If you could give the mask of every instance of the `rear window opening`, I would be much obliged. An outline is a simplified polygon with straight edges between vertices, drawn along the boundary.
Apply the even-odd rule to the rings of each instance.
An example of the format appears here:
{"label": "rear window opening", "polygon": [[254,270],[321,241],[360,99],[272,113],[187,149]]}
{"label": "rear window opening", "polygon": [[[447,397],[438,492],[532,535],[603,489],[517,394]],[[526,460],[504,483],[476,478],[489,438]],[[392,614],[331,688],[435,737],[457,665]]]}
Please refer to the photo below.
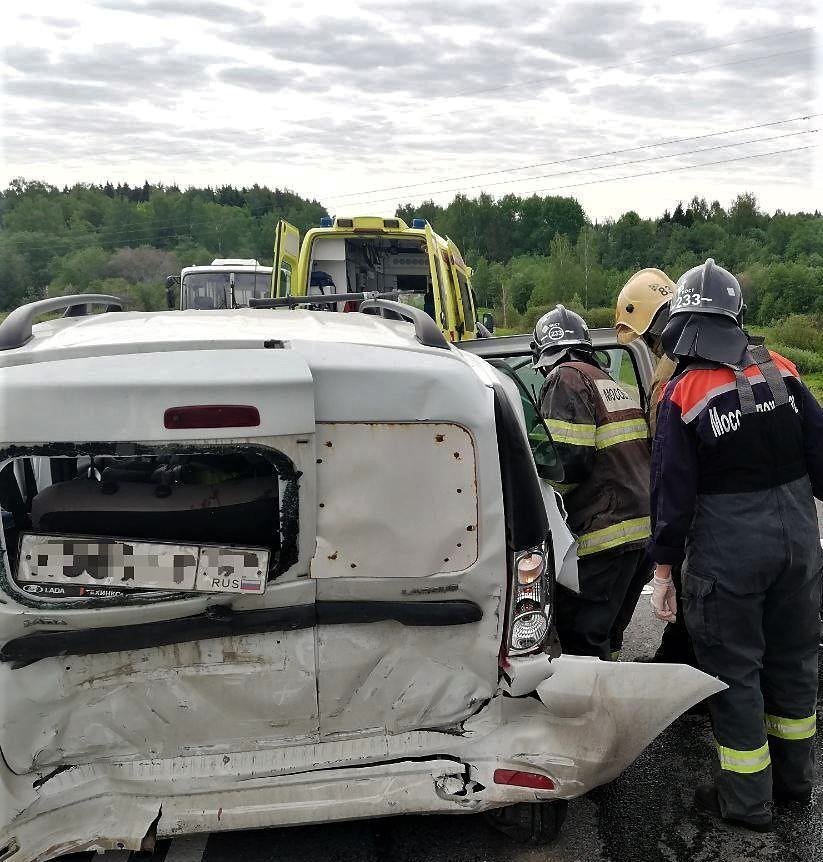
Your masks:
{"label": "rear window opening", "polygon": [[426,241],[421,239],[404,239],[374,236],[360,238],[322,237],[315,239],[312,248],[308,293],[312,295],[352,292],[400,292],[399,300],[426,311],[434,319],[435,314],[430,265]]}
{"label": "rear window opening", "polygon": [[[9,460],[0,470],[0,495],[4,540],[12,583],[19,587],[24,582],[104,585],[111,590],[88,594],[92,597],[131,597],[142,588],[218,592],[263,592],[266,582],[286,569],[296,559],[297,507],[296,475],[291,460],[274,450],[221,447],[172,451],[120,445],[113,447],[97,446],[65,454],[35,449]],[[206,572],[223,578],[202,588]],[[30,584],[23,589],[30,594],[41,594]],[[241,589],[241,573],[247,575]]]}

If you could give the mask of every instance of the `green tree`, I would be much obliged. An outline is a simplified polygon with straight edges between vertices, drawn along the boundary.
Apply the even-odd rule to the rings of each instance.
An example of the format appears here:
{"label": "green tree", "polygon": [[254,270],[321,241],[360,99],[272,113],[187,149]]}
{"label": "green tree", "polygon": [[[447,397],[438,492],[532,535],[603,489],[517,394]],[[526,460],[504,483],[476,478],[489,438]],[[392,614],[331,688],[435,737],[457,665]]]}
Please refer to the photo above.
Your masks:
{"label": "green tree", "polygon": [[731,230],[736,233],[742,233],[752,228],[759,227],[763,222],[763,217],[759,211],[757,199],[754,194],[747,192],[737,196],[729,209],[728,214]]}
{"label": "green tree", "polygon": [[19,252],[5,244],[0,244],[0,310],[11,310],[22,302],[32,287],[29,270],[25,259]]}
{"label": "green tree", "polygon": [[91,283],[104,277],[110,254],[106,251],[99,247],[80,248],[55,261],[54,270],[55,274],[49,289],[50,294],[58,295],[76,292],[87,292]]}

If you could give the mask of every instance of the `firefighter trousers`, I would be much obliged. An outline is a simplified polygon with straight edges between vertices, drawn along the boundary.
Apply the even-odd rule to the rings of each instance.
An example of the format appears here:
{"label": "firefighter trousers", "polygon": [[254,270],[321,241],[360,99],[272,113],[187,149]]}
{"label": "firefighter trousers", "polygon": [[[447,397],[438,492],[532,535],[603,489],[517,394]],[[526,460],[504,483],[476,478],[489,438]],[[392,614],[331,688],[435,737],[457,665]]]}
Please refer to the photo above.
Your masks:
{"label": "firefighter trousers", "polygon": [[770,799],[802,799],[810,794],[814,779],[821,555],[817,522],[808,479],[766,491],[699,497],[683,570],[683,604],[687,626],[700,667],[730,687],[709,700],[717,754],[716,786],[723,816],[759,823],[770,820]]}
{"label": "firefighter trousers", "polygon": [[606,660],[610,659],[612,634],[628,591],[645,552],[639,547],[627,550],[607,551],[582,557],[578,562],[579,595],[558,585],[556,596],[557,613],[556,624],[563,652],[574,655],[594,656]]}
{"label": "firefighter trousers", "polygon": [[612,660],[619,660],[622,649],[625,631],[630,623],[642,593],[643,588],[651,581],[653,573],[653,563],[644,552],[627,590],[620,609],[610,634],[610,651]]}

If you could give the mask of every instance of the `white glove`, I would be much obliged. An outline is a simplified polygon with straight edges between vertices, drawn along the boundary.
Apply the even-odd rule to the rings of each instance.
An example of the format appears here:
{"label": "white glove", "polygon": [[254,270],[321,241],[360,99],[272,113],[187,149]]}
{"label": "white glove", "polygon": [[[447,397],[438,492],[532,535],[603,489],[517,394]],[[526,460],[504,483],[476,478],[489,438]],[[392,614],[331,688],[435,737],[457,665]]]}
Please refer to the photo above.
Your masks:
{"label": "white glove", "polygon": [[674,585],[671,577],[661,578],[655,574],[653,578],[653,590],[650,602],[653,613],[659,619],[668,623],[672,623],[676,621],[677,606]]}

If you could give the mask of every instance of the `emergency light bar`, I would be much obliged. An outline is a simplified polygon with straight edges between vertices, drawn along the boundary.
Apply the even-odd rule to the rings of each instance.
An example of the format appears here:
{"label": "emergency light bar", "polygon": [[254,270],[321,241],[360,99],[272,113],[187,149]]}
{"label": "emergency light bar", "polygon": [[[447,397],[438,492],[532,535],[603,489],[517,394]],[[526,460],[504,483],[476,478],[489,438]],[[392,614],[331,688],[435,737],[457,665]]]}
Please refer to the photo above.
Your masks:
{"label": "emergency light bar", "polygon": [[26,533],[22,538],[15,582],[20,589],[30,595],[50,600],[111,598],[149,591],[206,593],[264,594],[270,556],[270,549],[197,544],[176,544],[112,538],[46,535]]}

